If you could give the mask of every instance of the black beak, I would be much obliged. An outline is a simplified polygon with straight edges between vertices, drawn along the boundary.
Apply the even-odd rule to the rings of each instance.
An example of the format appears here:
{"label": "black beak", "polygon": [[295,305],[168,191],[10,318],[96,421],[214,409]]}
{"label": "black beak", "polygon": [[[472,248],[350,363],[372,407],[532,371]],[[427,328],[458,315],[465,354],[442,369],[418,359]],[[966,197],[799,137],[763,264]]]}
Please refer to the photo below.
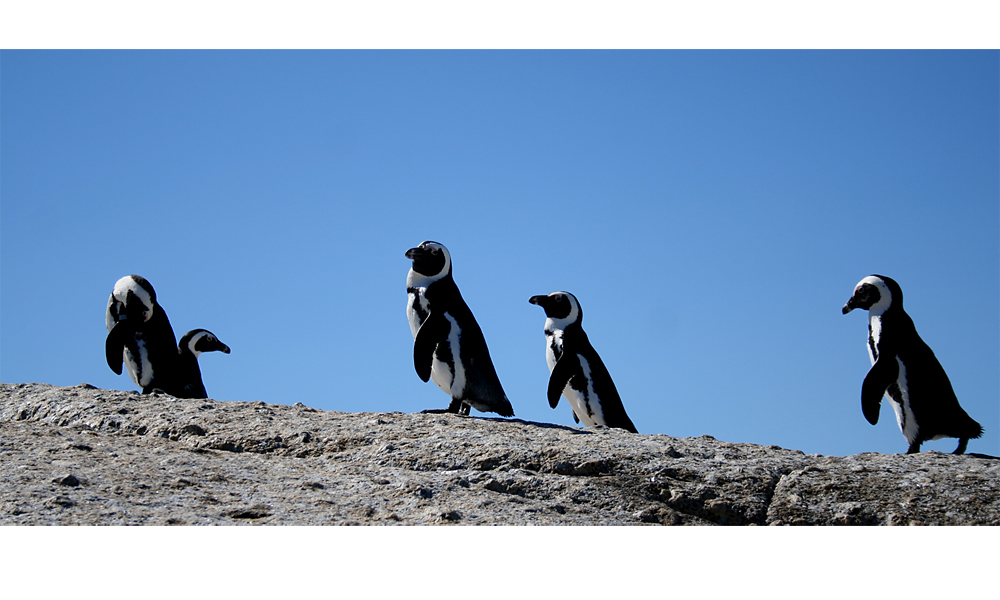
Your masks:
{"label": "black beak", "polygon": [[847,314],[853,310],[856,306],[854,296],[843,306],[842,310],[842,314]]}
{"label": "black beak", "polygon": [[414,247],[416,248],[411,248],[406,251],[405,257],[411,259],[415,259],[423,253],[423,249],[418,247]]}
{"label": "black beak", "polygon": [[544,304],[548,296],[544,295],[536,295],[529,298],[529,303],[532,304],[542,306],[544,307]]}
{"label": "black beak", "polygon": [[217,351],[228,355],[231,351],[230,348],[219,340],[211,341],[205,340],[203,339],[198,343],[196,348],[199,352],[203,353]]}

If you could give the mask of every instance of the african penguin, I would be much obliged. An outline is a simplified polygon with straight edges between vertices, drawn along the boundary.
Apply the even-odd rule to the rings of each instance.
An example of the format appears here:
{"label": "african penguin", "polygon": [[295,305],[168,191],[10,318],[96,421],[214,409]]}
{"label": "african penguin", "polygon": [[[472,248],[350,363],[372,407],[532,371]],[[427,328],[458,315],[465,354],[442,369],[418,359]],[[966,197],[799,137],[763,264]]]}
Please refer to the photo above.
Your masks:
{"label": "african penguin", "polygon": [[117,280],[108,302],[106,313],[106,325],[108,332],[106,340],[106,359],[109,366],[116,374],[121,374],[123,361],[133,382],[142,389],[144,394],[157,390],[164,391],[169,385],[169,375],[175,371],[178,358],[177,342],[167,317],[162,307],[157,303],[155,291],[150,283],[142,277],[134,274]]}
{"label": "african penguin", "polygon": [[450,254],[446,247],[437,242],[427,241],[406,251],[405,256],[413,261],[407,279],[407,315],[414,340],[413,357],[417,375],[425,382],[431,379],[452,399],[447,409],[423,412],[446,412],[468,415],[471,406],[482,412],[494,412],[507,417],[515,415],[497,375],[481,330],[475,318],[463,299],[452,277],[452,264]]}
{"label": "african penguin", "polygon": [[637,433],[636,428],[626,413],[615,385],[607,369],[582,328],[582,308],[574,295],[566,292],[554,292],[547,295],[537,295],[530,298],[529,303],[543,307],[547,318],[544,329],[546,340],[546,358],[551,373],[547,393],[550,406],[555,409],[561,395],[566,397],[571,406],[576,423],[582,422],[589,427],[601,426],[618,428]]}
{"label": "african penguin", "polygon": [[889,277],[872,275],[861,280],[855,288],[852,296],[842,309],[843,315],[858,307],[869,311],[868,349],[872,365],[863,382],[861,397],[864,417],[873,425],[878,422],[880,405],[883,395],[890,400],[900,428],[909,445],[907,453],[917,453],[924,441],[951,437],[960,438],[955,454],[964,454],[969,439],[979,438],[984,430],[960,406],[946,373],[930,349],[918,335],[911,319],[903,309],[903,296],[900,286]]}
{"label": "african penguin", "polygon": [[229,354],[231,349],[219,340],[212,332],[202,329],[196,329],[186,333],[182,338],[178,346],[179,355],[177,369],[166,392],[178,398],[208,398],[202,379],[197,357],[203,352],[218,351]]}

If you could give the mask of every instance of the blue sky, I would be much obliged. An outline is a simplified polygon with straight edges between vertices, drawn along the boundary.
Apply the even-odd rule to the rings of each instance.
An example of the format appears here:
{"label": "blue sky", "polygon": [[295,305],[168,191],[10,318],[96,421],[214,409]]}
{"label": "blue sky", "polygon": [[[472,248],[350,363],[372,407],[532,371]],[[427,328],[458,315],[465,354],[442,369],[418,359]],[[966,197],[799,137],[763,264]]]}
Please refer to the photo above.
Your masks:
{"label": "blue sky", "polygon": [[[177,334],[203,326],[232,347],[232,355],[205,354],[200,361],[206,387],[215,400],[299,403],[331,411],[410,411],[447,406],[448,397],[414,373],[405,306],[406,250],[424,240],[442,241],[452,252],[455,279],[484,331],[495,365],[518,419],[573,425],[565,400],[553,411],[545,400],[544,313],[527,298],[562,289],[576,294],[584,308],[586,331],[604,360],[639,431],[776,445],[815,453],[904,452],[907,446],[885,402],[878,425],[871,427],[860,413],[860,386],[869,367],[864,314],[839,312],[858,280],[872,273],[888,274],[902,285],[907,310],[945,368],[964,409],[986,429],[968,451],[1000,454],[1000,53],[963,51],[519,51],[389,52],[3,51],[0,59],[0,380],[135,390],[131,381],[110,371],[104,360],[104,307],[116,279],[134,272],[151,280]],[[925,443],[924,450],[952,451],[955,439]]]}

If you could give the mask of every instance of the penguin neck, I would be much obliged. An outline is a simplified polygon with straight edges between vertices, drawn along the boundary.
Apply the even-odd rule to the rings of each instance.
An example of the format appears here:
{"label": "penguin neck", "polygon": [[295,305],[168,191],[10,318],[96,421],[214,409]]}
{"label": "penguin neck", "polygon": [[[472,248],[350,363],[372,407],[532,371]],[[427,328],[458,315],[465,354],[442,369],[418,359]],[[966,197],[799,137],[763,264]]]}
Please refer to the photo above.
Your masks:
{"label": "penguin neck", "polygon": [[194,350],[190,347],[192,344],[181,344],[178,349],[178,354],[180,362],[186,367],[193,364],[197,370],[198,361],[198,357],[202,352]]}
{"label": "penguin neck", "polygon": [[568,315],[564,317],[555,317],[547,316],[545,324],[545,328],[546,332],[559,330],[563,331],[577,329],[582,329],[582,320],[579,310],[574,306]]}
{"label": "penguin neck", "polygon": [[573,338],[583,334],[582,328],[578,322],[549,317],[546,320],[544,330],[547,337],[554,337],[562,341],[568,337]]}
{"label": "penguin neck", "polygon": [[547,317],[544,326],[545,335],[555,335],[557,334],[561,336],[565,329],[569,324],[566,319],[556,319],[551,317]]}
{"label": "penguin neck", "polygon": [[434,275],[426,275],[419,273],[411,268],[408,273],[407,280],[407,289],[424,289],[437,282],[452,279],[450,270],[446,270]]}
{"label": "penguin neck", "polygon": [[179,371],[183,376],[184,381],[181,382],[182,385],[189,383],[201,383],[201,374],[197,356],[202,352],[193,352],[186,348],[181,347],[179,354]]}

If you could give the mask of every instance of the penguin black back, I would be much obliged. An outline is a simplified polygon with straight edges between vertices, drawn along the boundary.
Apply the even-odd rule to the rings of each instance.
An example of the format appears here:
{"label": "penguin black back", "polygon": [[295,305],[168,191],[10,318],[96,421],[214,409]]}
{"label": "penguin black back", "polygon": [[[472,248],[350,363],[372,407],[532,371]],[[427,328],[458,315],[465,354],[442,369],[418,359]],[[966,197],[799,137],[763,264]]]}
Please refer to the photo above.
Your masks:
{"label": "penguin black back", "polygon": [[467,415],[471,407],[484,412],[494,412],[503,416],[513,416],[513,410],[496,373],[483,333],[473,314],[465,302],[452,276],[451,254],[441,243],[426,241],[404,253],[413,262],[407,278],[407,315],[414,341],[413,355],[415,370],[422,381],[434,380],[435,384],[452,398],[447,409],[428,412],[449,412]]}
{"label": "penguin black back", "polygon": [[575,296],[567,292],[554,292],[547,295],[532,296],[528,302],[540,306],[545,310],[546,359],[550,369],[550,377],[547,393],[550,406],[555,409],[561,396],[565,396],[572,407],[574,419],[590,427],[601,426],[618,428],[637,433],[636,428],[627,414],[615,385],[606,367],[582,327],[583,310]]}
{"label": "penguin black back", "polygon": [[946,373],[930,348],[918,335],[912,320],[903,308],[903,293],[897,282],[886,276],[872,275],[860,280],[841,313],[846,314],[857,308],[869,311],[868,349],[872,366],[862,385],[862,407],[864,416],[873,426],[878,421],[880,404],[883,396],[889,399],[896,415],[898,425],[909,445],[907,453],[917,453],[924,441],[951,437],[960,438],[955,454],[964,454],[969,439],[980,438],[983,428],[961,408]]}

